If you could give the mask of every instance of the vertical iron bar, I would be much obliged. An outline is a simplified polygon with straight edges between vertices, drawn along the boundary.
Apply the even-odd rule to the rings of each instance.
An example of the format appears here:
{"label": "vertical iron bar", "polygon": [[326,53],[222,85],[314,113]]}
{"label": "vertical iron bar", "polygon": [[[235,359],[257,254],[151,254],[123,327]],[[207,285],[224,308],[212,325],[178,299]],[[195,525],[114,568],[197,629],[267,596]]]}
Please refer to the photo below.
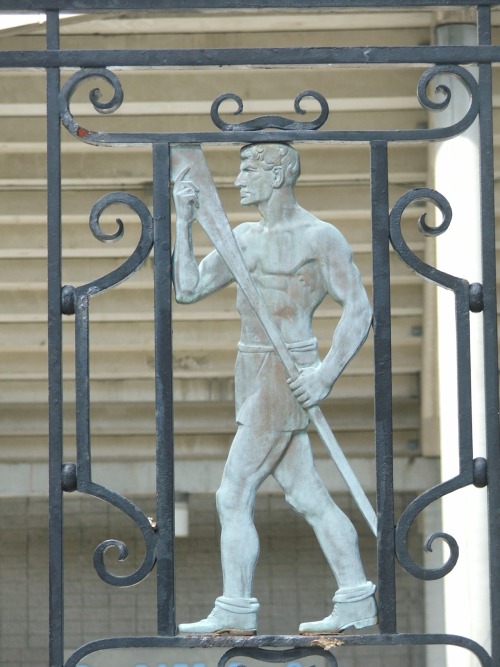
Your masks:
{"label": "vertical iron bar", "polygon": [[90,354],[89,347],[89,297],[85,295],[75,299],[75,370],[76,422],[77,470],[77,478],[78,490],[83,491],[85,487],[91,480],[91,448],[90,425],[90,365],[89,358]]}
{"label": "vertical iron bar", "polygon": [[[492,64],[480,64],[479,69],[479,87],[480,103],[479,107],[480,141],[481,199],[483,279],[484,309],[483,313],[484,325],[485,410],[488,469],[488,504],[491,624],[491,651],[493,667],[500,667],[500,575],[500,453],[499,428],[498,348],[496,281],[495,211],[494,184],[493,124],[492,103]],[[491,21],[490,6],[478,6],[478,39],[481,44],[491,44]]]}
{"label": "vertical iron bar", "polygon": [[374,141],[371,145],[371,190],[373,253],[373,311],[375,383],[375,424],[377,483],[379,624],[381,633],[396,633],[395,541],[394,530],[392,397],[391,330],[390,307],[389,209],[388,200],[388,166],[387,143]]}
{"label": "vertical iron bar", "polygon": [[176,631],[174,573],[174,480],[173,421],[172,352],[171,240],[170,223],[170,150],[168,145],[160,144],[153,147],[154,268],[155,351],[156,419],[157,477],[157,617],[158,635],[174,635]]}
{"label": "vertical iron bar", "polygon": [[[60,74],[59,68],[47,68],[47,198],[48,308],[48,384],[49,406],[49,661],[50,667],[59,667],[63,664],[64,624],[63,576],[63,515],[61,477],[63,450],[62,345],[61,280],[61,193],[60,189],[61,175],[59,104]],[[59,49],[59,12],[51,9],[47,12],[46,43],[48,49]]]}

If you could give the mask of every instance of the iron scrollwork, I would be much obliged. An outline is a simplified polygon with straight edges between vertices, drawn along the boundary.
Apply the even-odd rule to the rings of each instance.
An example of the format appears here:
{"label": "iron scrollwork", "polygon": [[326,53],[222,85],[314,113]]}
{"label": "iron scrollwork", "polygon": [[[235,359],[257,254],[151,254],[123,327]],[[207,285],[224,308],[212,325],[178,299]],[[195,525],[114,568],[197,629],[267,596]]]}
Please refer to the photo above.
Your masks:
{"label": "iron scrollwork", "polygon": [[95,134],[93,132],[81,126],[76,122],[69,109],[70,101],[77,88],[86,80],[96,78],[104,81],[111,86],[113,93],[107,102],[102,100],[103,94],[100,88],[93,88],[89,94],[89,99],[96,111],[101,114],[110,114],[116,111],[121,105],[123,101],[123,90],[120,82],[117,76],[110,70],[106,68],[84,69],[80,70],[70,77],[62,89],[60,96],[60,115],[62,123],[72,135],[81,139],[88,140],[89,135]]}
{"label": "iron scrollwork", "polygon": [[238,123],[227,123],[219,116],[219,108],[224,101],[231,100],[237,103],[236,116],[243,111],[243,103],[240,97],[233,93],[220,94],[212,103],[210,112],[213,123],[221,132],[175,133],[136,132],[132,133],[113,133],[96,131],[85,128],[76,121],[70,110],[71,99],[77,89],[89,79],[100,79],[111,87],[112,92],[109,100],[103,101],[103,93],[97,86],[89,91],[89,100],[99,114],[111,114],[121,106],[125,95],[117,75],[107,68],[84,68],[72,75],[61,90],[60,99],[60,114],[62,123],[73,136],[89,144],[102,145],[208,142],[219,141],[240,141],[244,143],[254,141],[257,130],[261,141],[291,141],[298,140],[363,142],[376,140],[389,141],[426,141],[450,138],[464,132],[473,122],[477,116],[479,107],[477,82],[472,74],[462,66],[443,64],[428,68],[420,77],[417,86],[417,99],[422,107],[432,112],[439,112],[447,108],[451,100],[451,91],[446,85],[437,83],[434,93],[444,98],[433,100],[428,93],[433,81],[441,75],[453,76],[461,82],[469,96],[469,105],[459,120],[446,127],[385,130],[329,130],[321,129],[329,117],[330,105],[321,93],[311,90],[302,91],[293,102],[296,113],[303,115],[305,111],[300,104],[306,97],[316,100],[320,106],[320,112],[316,119],[301,122],[277,115],[266,115]]}
{"label": "iron scrollwork", "polygon": [[328,118],[329,112],[328,102],[319,92],[308,90],[299,94],[294,101],[294,108],[297,114],[305,114],[306,112],[301,106],[302,100],[306,98],[316,99],[320,106],[320,113],[316,119],[306,122],[294,121],[275,115],[271,115],[263,116],[253,120],[245,122],[231,124],[223,121],[219,114],[219,109],[222,103],[227,100],[235,101],[238,105],[234,115],[238,115],[242,113],[243,109],[243,103],[240,97],[233,93],[226,93],[219,96],[214,100],[211,109],[211,117],[214,124],[222,130],[226,131],[241,130],[249,130],[251,131],[269,129],[269,128],[294,131],[301,130],[316,130],[323,126]]}
{"label": "iron scrollwork", "polygon": [[[429,265],[412,252],[405,240],[401,228],[402,215],[408,206],[417,202],[429,202],[435,205],[442,215],[442,222],[435,226],[428,226],[425,212],[418,219],[418,229],[423,235],[436,237],[446,232],[452,221],[452,212],[450,204],[442,194],[429,188],[416,188],[406,193],[398,199],[390,214],[390,239],[395,250],[402,260],[418,274],[440,286],[455,292],[457,343],[458,352],[467,362],[468,358],[466,353],[469,343],[469,312],[471,308],[470,285],[466,280],[449,274]],[[455,567],[459,554],[459,547],[454,537],[444,532],[437,533],[429,537],[424,545],[425,551],[432,551],[432,543],[440,537],[448,546],[450,551],[447,561],[439,568],[425,568],[416,564],[408,553],[408,531],[417,517],[427,506],[446,495],[471,484],[483,484],[486,474],[483,462],[473,458],[470,420],[460,421],[460,429],[458,446],[460,471],[456,477],[441,483],[423,493],[411,503],[403,513],[396,527],[396,551],[399,561],[406,571],[416,577],[427,580],[439,579],[449,573]],[[463,382],[458,382],[462,392],[462,409],[470,413],[470,364],[464,363],[456,366]],[[449,103],[449,93],[445,102]],[[473,303],[479,299],[476,295]]]}
{"label": "iron scrollwork", "polygon": [[[338,663],[334,655],[329,651],[319,648],[308,647],[279,650],[275,650],[251,647],[247,648],[232,648],[223,655],[218,662],[217,667],[226,667],[227,663],[240,656],[269,663],[284,663],[311,657],[316,656],[323,658],[329,667],[338,667]],[[244,663],[237,663],[239,667],[245,667]]]}
{"label": "iron scrollwork", "polygon": [[[114,192],[104,196],[95,203],[90,213],[89,226],[95,238],[104,243],[115,242],[124,236],[124,224],[120,217],[116,219],[117,229],[111,233],[105,233],[100,224],[101,217],[105,210],[116,204],[126,205],[138,215],[141,225],[141,233],[136,248],[123,264],[104,276],[76,288],[67,284],[62,290],[62,309],[65,314],[75,314],[75,343],[76,389],[78,406],[77,417],[77,464],[64,464],[63,469],[63,490],[70,491],[76,490],[109,503],[129,516],[137,525],[143,536],[145,548],[145,556],[139,567],[132,574],[118,576],[110,572],[105,565],[104,554],[111,549],[118,549],[118,561],[124,561],[128,555],[128,548],[122,541],[114,539],[106,540],[96,547],[93,558],[94,567],[99,577],[109,584],[117,586],[131,586],[143,580],[151,571],[156,561],[156,532],[150,520],[133,502],[114,491],[92,481],[89,415],[90,405],[89,380],[89,312],[90,298],[117,285],[137,271],[148,257],[153,245],[153,219],[146,205],[135,196],[121,192]],[[94,90],[93,96],[97,103],[100,95]],[[109,111],[110,105],[101,105]]]}
{"label": "iron scrollwork", "polygon": [[81,492],[103,500],[123,512],[135,522],[141,532],[144,542],[145,554],[141,564],[132,573],[125,575],[115,575],[107,569],[104,558],[105,554],[108,550],[114,549],[118,550],[118,561],[125,561],[128,556],[128,547],[123,541],[115,539],[109,539],[102,542],[95,548],[93,556],[93,564],[97,574],[102,580],[111,585],[123,587],[132,586],[142,581],[152,570],[156,561],[156,534],[153,522],[131,501],[117,493],[105,487],[91,482],[79,488]]}

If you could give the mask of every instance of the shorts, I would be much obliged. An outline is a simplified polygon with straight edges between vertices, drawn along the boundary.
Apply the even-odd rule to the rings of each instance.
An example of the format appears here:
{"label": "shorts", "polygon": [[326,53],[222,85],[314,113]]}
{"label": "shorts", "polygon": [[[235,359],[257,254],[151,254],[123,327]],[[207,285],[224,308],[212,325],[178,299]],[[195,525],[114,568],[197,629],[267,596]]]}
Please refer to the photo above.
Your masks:
{"label": "shorts", "polygon": [[[283,431],[288,432],[305,429],[310,421],[305,409],[300,405],[287,384],[287,374],[281,361],[271,346],[249,346],[239,342],[235,373],[235,398],[236,420],[239,424],[269,431]],[[319,361],[317,350],[317,340],[313,339],[287,345],[294,361],[299,369],[316,365]]]}

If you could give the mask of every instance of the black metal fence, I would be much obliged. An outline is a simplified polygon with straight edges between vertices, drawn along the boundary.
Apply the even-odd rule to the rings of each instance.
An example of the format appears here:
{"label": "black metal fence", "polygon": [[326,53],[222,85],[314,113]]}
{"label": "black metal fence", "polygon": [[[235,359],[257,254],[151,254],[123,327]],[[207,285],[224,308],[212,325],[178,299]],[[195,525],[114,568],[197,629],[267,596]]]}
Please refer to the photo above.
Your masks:
{"label": "black metal fence", "polygon": [[[245,143],[260,141],[362,142],[370,147],[373,245],[376,434],[380,634],[342,636],[345,646],[442,645],[457,645],[474,653],[483,667],[500,665],[500,453],[498,438],[498,381],[492,106],[492,64],[500,61],[500,46],[491,45],[491,12],[494,2],[401,0],[255,0],[236,4],[231,0],[0,0],[0,10],[47,12],[47,50],[0,52],[0,68],[45,68],[47,80],[49,409],[50,447],[50,667],[73,667],[89,654],[109,648],[218,646],[225,652],[219,664],[244,656],[276,662],[314,655],[326,656],[330,665],[341,664],[341,655],[335,652],[334,641],[319,648],[315,639],[307,636],[185,637],[176,634],[173,549],[174,533],[172,342],[171,338],[170,151],[171,144]],[[78,124],[71,112],[71,97],[83,81],[107,82],[113,91],[111,99],[103,99],[95,88],[89,99],[98,113],[112,114],[123,101],[119,77],[108,67],[152,67],[247,66],[392,65],[412,63],[428,66],[418,85],[418,101],[430,111],[447,107],[449,97],[437,104],[428,97],[428,86],[441,74],[454,75],[468,91],[471,103],[461,119],[449,127],[411,129],[340,131],[321,129],[329,109],[319,93],[307,91],[321,106],[317,121],[307,123],[278,117],[228,124],[219,117],[218,108],[224,99],[236,97],[228,92],[212,104],[213,132],[94,132]],[[351,47],[182,50],[59,50],[59,11],[233,9],[407,8],[437,6],[472,8],[477,11],[477,46]],[[395,526],[393,494],[391,339],[389,245],[419,274],[455,293],[458,383],[460,394],[460,470],[456,476],[423,493],[407,508]],[[90,441],[89,332],[92,297],[126,279],[140,267],[154,247],[157,471],[157,525],[153,525],[137,506],[121,495],[93,481]],[[455,565],[459,549],[452,535],[438,534],[448,543],[450,554],[443,566],[428,570],[416,564],[407,551],[407,533],[420,512],[434,501],[467,485],[488,486],[492,645],[491,656],[470,638],[439,634],[398,634],[397,629],[395,558],[413,576],[430,580],[445,576]],[[110,503],[128,515],[138,525],[145,542],[145,557],[135,573],[116,577],[105,567],[104,552],[113,546],[125,557],[126,545],[110,538],[95,549],[94,563],[97,574],[111,586],[126,586],[139,582],[155,569],[158,593],[157,636],[107,638],[84,645],[64,660],[63,547],[63,497],[74,489]],[[408,248],[401,230],[401,218],[408,205],[417,200],[429,201],[441,211],[444,220],[438,228],[421,227],[425,234],[445,232],[451,218],[448,202],[437,192],[426,188],[412,189],[395,202],[388,202],[388,146],[394,142],[431,141],[453,137],[465,131],[478,117],[480,129],[483,284],[469,285],[463,278],[447,275],[424,263]],[[140,218],[142,230],[136,250],[119,268],[82,286],[61,285],[61,131],[94,145],[150,144],[153,169],[153,211],[133,195],[117,192],[104,195],[90,211],[91,232],[102,241],[120,238],[122,225],[112,235],[100,228],[100,214],[114,203],[123,203]],[[483,312],[486,396],[487,459],[473,458],[471,435],[472,422],[469,353],[469,311]],[[77,462],[63,462],[62,318],[75,317]],[[78,68],[61,89],[61,68]],[[478,82],[463,65],[478,63]],[[300,112],[300,96],[295,107]]]}

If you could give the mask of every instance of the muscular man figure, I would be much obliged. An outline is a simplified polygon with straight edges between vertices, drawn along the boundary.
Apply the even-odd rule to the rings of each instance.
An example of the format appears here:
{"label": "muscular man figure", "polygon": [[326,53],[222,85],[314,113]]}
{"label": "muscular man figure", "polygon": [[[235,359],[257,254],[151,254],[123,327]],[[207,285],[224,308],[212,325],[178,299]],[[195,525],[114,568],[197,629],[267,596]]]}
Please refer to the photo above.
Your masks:
{"label": "muscular man figure", "polygon": [[[237,304],[242,324],[235,374],[237,431],[229,452],[216,502],[221,523],[221,553],[223,576],[223,593],[206,619],[179,625],[180,632],[251,634],[256,633],[258,602],[252,595],[252,583],[260,545],[253,520],[256,492],[268,475],[272,475],[284,491],[287,502],[310,523],[338,584],[332,613],[322,621],[301,623],[300,633],[338,633],[351,626],[362,628],[377,623],[375,586],[366,580],[358,549],[357,534],[350,520],[334,503],[316,471],[306,429],[309,421],[305,408],[315,405],[329,394],[335,381],[367,337],[371,319],[370,306],[347,242],[337,229],[313,216],[297,204],[293,188],[301,170],[297,151],[287,144],[252,144],[241,149],[241,166],[235,185],[239,187],[242,206],[257,205],[261,221],[241,224],[233,231],[253,280],[301,372],[296,380],[290,382],[262,327],[244,295],[238,291]],[[204,204],[196,186],[184,171],[177,179],[173,191],[178,220],[174,260],[174,282],[177,302],[194,303],[231,283],[235,279],[216,250],[197,264],[193,253],[192,228],[197,209]],[[327,356],[320,362],[311,321],[315,310],[327,294],[344,308]]]}

